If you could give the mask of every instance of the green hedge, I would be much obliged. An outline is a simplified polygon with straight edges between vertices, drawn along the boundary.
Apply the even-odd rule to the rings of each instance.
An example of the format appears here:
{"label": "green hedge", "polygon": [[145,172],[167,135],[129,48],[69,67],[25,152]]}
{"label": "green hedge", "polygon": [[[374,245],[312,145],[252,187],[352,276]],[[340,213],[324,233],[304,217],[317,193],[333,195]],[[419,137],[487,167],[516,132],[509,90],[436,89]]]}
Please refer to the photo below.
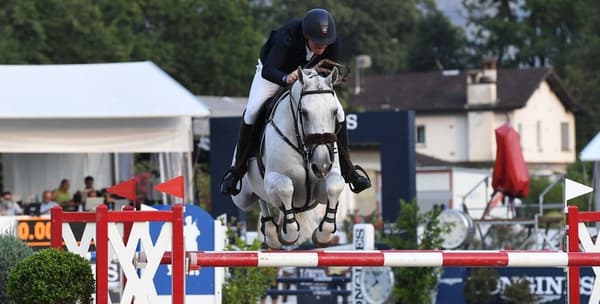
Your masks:
{"label": "green hedge", "polygon": [[13,268],[16,265],[25,258],[33,254],[33,250],[23,242],[13,235],[0,235],[0,303],[11,303],[7,291],[7,285],[9,273]]}
{"label": "green hedge", "polygon": [[95,290],[95,284],[91,269],[87,261],[78,255],[69,252],[52,249],[45,249],[22,260],[9,274],[8,287],[8,294],[15,302],[25,304],[33,304],[46,303],[50,304],[77,303],[92,303],[92,294]]}

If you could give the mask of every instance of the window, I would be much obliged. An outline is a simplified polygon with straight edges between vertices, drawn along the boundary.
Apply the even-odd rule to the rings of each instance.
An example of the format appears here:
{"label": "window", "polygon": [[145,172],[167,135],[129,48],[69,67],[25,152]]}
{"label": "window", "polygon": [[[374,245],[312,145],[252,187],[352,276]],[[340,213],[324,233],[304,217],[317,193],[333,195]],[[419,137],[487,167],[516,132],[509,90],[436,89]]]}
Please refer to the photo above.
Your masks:
{"label": "window", "polygon": [[560,126],[561,132],[561,151],[570,151],[569,124],[568,122],[562,122]]}
{"label": "window", "polygon": [[425,144],[426,137],[425,136],[425,126],[423,125],[417,125],[416,128],[416,143],[421,144]]}

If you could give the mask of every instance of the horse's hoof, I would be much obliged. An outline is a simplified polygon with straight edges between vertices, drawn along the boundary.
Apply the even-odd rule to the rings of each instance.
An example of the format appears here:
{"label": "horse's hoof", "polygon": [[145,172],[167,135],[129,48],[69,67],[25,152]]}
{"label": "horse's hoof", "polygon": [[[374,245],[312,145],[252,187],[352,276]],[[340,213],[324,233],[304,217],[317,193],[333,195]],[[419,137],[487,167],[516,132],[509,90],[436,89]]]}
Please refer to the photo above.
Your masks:
{"label": "horse's hoof", "polygon": [[264,242],[269,248],[273,249],[277,249],[281,248],[282,245],[278,238],[278,225],[272,220],[262,222],[261,231],[263,234],[264,238]]}
{"label": "horse's hoof", "polygon": [[295,244],[299,239],[299,233],[298,233],[293,241],[287,241],[284,239],[283,238],[281,233],[278,233],[278,240],[282,245],[286,246],[290,246]]}
{"label": "horse's hoof", "polygon": [[281,249],[282,245],[282,243],[277,239],[279,238],[269,238],[265,240],[265,244],[271,249]]}
{"label": "horse's hoof", "polygon": [[[280,228],[277,234],[278,238],[278,240],[281,244],[285,246],[289,246],[295,244],[299,239],[300,235],[299,231],[296,231],[296,235],[293,241],[288,241],[283,238],[283,232],[280,225]],[[290,234],[294,232],[292,232],[287,233]]]}
{"label": "horse's hoof", "polygon": [[327,241],[324,241],[320,240],[318,234],[321,234],[321,236],[324,236],[324,233],[319,231],[318,227],[317,229],[314,230],[312,236],[312,240],[313,244],[322,248],[327,247],[329,246],[333,238],[333,234],[328,234],[329,237],[328,237]]}

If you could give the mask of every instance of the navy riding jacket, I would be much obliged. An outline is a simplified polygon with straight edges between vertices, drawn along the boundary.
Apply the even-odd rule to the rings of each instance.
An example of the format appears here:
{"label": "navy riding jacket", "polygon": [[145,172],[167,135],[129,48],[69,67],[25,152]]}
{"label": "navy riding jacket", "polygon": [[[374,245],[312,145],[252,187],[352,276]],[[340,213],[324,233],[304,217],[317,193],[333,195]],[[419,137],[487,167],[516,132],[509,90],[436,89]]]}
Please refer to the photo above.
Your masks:
{"label": "navy riding jacket", "polygon": [[[306,59],[306,50],[307,46],[306,41],[303,35],[301,19],[293,19],[285,24],[277,30],[272,32],[269,38],[262,48],[260,54],[260,59],[263,65],[262,74],[263,78],[283,86],[287,85],[282,78],[300,66],[305,67],[308,61]],[[328,59],[337,62],[340,54],[341,44],[339,36],[334,43],[329,45],[322,55],[312,57],[310,67],[323,59]]]}

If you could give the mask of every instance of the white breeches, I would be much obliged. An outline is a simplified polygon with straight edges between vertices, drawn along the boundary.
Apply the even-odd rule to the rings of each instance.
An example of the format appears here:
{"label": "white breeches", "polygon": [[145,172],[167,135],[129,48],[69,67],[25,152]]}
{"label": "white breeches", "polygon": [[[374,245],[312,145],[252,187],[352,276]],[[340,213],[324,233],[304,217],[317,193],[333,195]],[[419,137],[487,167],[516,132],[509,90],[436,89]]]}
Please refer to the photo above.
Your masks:
{"label": "white breeches", "polygon": [[[255,123],[258,114],[264,102],[275,94],[279,88],[279,85],[267,80],[262,77],[262,63],[259,58],[256,68],[256,71],[252,82],[246,107],[243,119],[245,124],[251,125]],[[345,114],[342,106],[337,98],[336,98],[338,106],[337,118],[339,122],[343,122],[345,118]]]}

